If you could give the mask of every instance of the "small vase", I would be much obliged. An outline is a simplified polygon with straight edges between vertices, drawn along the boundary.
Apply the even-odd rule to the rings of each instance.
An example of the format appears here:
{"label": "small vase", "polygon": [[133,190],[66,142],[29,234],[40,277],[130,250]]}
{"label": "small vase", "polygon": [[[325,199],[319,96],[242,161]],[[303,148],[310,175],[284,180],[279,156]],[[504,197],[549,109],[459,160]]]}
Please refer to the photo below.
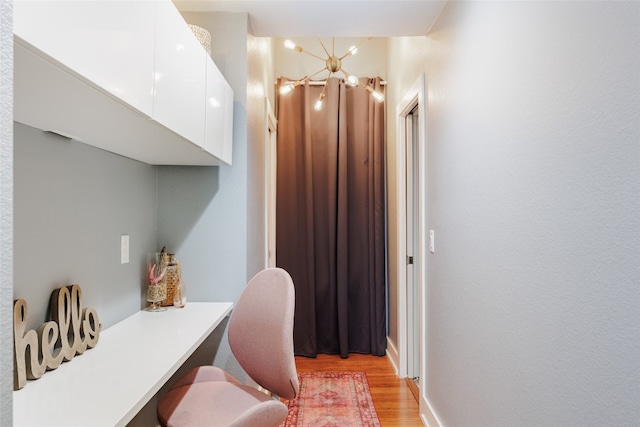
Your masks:
{"label": "small vase", "polygon": [[182,308],[185,306],[186,302],[186,296],[185,291],[184,284],[181,279],[177,284],[174,291],[173,300],[173,305],[178,308]]}

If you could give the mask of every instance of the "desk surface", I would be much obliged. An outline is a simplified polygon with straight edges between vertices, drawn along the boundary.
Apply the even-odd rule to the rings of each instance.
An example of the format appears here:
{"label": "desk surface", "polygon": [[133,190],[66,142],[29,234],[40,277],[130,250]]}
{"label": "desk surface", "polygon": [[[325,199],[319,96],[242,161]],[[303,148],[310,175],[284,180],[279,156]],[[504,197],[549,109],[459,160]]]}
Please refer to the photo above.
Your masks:
{"label": "desk surface", "polygon": [[40,379],[27,382],[24,388],[13,392],[13,426],[124,426],[129,422],[217,326],[231,310],[232,303],[202,303],[188,302],[183,309],[170,308],[164,312],[152,312],[140,311],[109,328],[101,332],[98,344],[55,370],[46,372]]}

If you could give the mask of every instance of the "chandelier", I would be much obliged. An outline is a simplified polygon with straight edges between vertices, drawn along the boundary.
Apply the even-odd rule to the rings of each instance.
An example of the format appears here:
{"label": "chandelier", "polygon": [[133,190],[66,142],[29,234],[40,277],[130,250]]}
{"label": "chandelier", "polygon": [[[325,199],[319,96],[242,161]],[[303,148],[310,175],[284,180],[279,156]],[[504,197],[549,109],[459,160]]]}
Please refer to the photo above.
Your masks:
{"label": "chandelier", "polygon": [[[279,89],[280,94],[285,95],[291,92],[298,86],[310,80],[310,79],[324,71],[328,71],[328,75],[324,79],[324,87],[314,105],[314,110],[321,110],[325,94],[326,86],[328,79],[334,74],[340,72],[344,75],[345,82],[348,86],[355,87],[360,85],[358,77],[349,73],[342,68],[342,61],[348,57],[356,54],[358,49],[358,45],[350,47],[345,54],[340,57],[335,56],[335,38],[332,38],[332,50],[330,54],[321,39],[318,39],[327,57],[326,59],[322,57],[309,52],[288,39],[284,43],[284,47],[301,53],[305,53],[324,62],[325,66],[313,74],[306,76],[299,80],[288,82]],[[363,85],[376,101],[380,102],[384,101],[384,95],[380,92],[375,90],[367,85]],[[373,38],[369,37],[358,43],[360,44]]]}

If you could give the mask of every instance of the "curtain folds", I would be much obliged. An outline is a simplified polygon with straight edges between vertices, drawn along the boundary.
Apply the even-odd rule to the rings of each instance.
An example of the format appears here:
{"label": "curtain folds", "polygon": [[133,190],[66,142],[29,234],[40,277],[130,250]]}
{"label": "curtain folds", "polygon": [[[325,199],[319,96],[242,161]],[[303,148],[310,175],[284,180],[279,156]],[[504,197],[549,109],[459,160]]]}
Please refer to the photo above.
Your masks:
{"label": "curtain folds", "polygon": [[[302,85],[287,95],[278,97],[278,138],[277,213],[276,218],[277,264],[290,273],[296,286],[296,304],[294,334],[296,355],[314,356],[320,353],[339,354],[346,358],[350,352],[384,355],[386,346],[385,196],[384,175],[384,105],[374,101],[363,87],[352,88],[332,77],[326,86],[323,110],[315,111],[313,105],[322,91],[322,86]],[[380,78],[359,80],[380,91]]]}

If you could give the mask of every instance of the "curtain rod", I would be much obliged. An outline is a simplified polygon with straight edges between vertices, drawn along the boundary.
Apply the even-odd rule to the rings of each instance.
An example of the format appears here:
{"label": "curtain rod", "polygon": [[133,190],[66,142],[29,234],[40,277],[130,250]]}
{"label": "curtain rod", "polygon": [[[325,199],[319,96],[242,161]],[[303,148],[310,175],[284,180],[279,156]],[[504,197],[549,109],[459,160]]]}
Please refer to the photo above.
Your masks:
{"label": "curtain rod", "polygon": [[[319,86],[324,85],[326,84],[326,80],[324,81],[317,81],[311,80],[307,83],[311,86]],[[388,83],[384,80],[379,83],[383,86],[384,86]],[[288,80],[288,82],[295,82],[295,80]],[[343,81],[344,81],[344,79],[340,79]]]}
{"label": "curtain rod", "polygon": [[[327,82],[325,79],[325,81],[319,80],[321,81],[315,80],[310,80],[309,82],[309,86],[323,86],[328,83]],[[379,83],[383,86],[384,86],[388,83],[386,82],[388,81],[384,80]]]}
{"label": "curtain rod", "polygon": [[[316,86],[325,85],[326,83],[326,81],[309,81],[308,84],[314,86],[318,85]],[[381,81],[380,84],[384,86],[388,82],[384,81]],[[340,79],[343,80],[344,82],[344,79]]]}

